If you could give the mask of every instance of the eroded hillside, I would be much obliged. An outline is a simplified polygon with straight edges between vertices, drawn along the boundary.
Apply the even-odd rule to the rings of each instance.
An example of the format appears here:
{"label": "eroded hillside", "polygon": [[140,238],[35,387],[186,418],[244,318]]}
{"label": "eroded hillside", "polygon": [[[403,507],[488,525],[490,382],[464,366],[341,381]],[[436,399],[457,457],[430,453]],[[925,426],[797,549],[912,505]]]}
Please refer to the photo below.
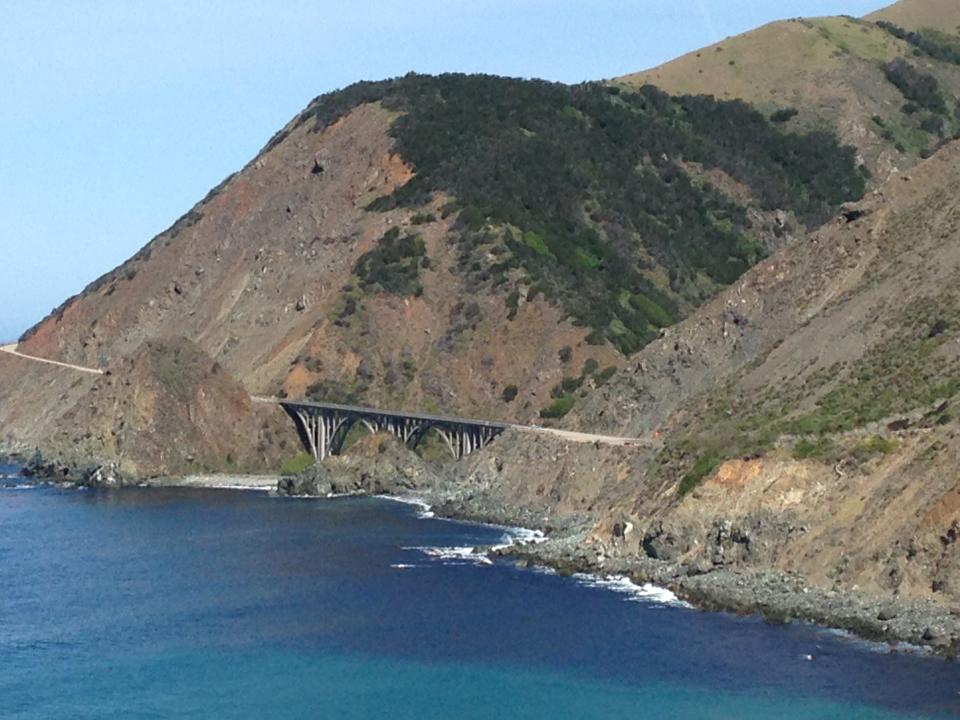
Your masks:
{"label": "eroded hillside", "polygon": [[[616,429],[659,440],[659,448],[644,459],[594,459],[605,482],[592,481],[585,508],[602,507],[610,522],[631,522],[638,530],[627,544],[632,552],[717,565],[772,567],[798,571],[822,585],[960,598],[955,571],[958,556],[955,541],[960,523],[956,406],[960,398],[960,299],[955,292],[960,273],[960,203],[952,189],[960,179],[960,146],[952,144],[908,174],[890,181],[852,213],[758,265],[721,296],[632,358],[628,366],[573,413],[571,425],[600,432]],[[551,491],[558,497],[568,496],[577,486],[572,478]]]}
{"label": "eroded hillside", "polygon": [[[237,378],[251,394],[302,397],[523,421],[565,414],[583,391],[603,384],[630,354],[734,280],[761,257],[864,193],[864,179],[852,152],[826,133],[788,133],[742,103],[666,95],[650,87],[632,94],[597,84],[574,86],[482,76],[409,77],[359,85],[317,98],[254,159],[122,266],[99,279],[23,336],[24,353],[104,368],[154,338],[185,336]],[[45,423],[8,423],[8,433],[34,443],[51,429]],[[4,370],[16,385],[17,364]]]}

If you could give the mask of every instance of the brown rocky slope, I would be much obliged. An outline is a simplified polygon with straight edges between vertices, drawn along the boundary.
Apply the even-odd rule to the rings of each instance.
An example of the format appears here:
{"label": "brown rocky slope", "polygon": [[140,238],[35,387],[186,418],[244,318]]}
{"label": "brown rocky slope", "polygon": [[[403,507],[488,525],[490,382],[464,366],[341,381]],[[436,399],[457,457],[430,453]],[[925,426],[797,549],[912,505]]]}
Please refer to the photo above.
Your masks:
{"label": "brown rocky slope", "polygon": [[618,431],[658,439],[655,449],[583,447],[513,437],[467,459],[464,486],[485,502],[531,509],[541,525],[578,517],[592,518],[594,555],[609,558],[658,558],[696,573],[728,570],[797,572],[816,588],[860,590],[872,595],[960,603],[958,535],[960,531],[960,478],[956,470],[960,447],[955,411],[960,385],[960,301],[953,291],[960,273],[960,204],[952,190],[960,180],[960,144],[951,145],[906,176],[895,178],[861,205],[861,215],[844,217],[757,266],[721,296],[632,358],[629,365],[573,412],[569,426],[596,432]]}
{"label": "brown rocky slope", "polygon": [[[456,217],[441,218],[442,196],[422,210],[365,211],[368,202],[408,181],[412,173],[393,151],[387,127],[395,116],[372,103],[360,106],[320,133],[305,124],[292,129],[128,262],[96,282],[31,331],[20,345],[24,353],[98,368],[135,351],[146,339],[176,335],[189,337],[254,394],[299,397],[320,380],[319,393],[334,387],[367,404],[526,420],[549,401],[549,390],[566,374],[575,374],[589,356],[602,368],[621,363],[620,355],[608,347],[586,347],[587,329],[574,326],[563,311],[541,297],[520,303],[508,323],[507,290],[474,290],[457,269],[460,254],[450,230]],[[347,317],[343,288],[349,287],[356,260],[394,226],[421,235],[431,264],[421,272],[422,292],[416,295],[370,294]],[[523,390],[508,404],[500,398],[508,384]],[[12,364],[2,383],[18,384],[15,373],[28,369]],[[559,351],[571,347],[562,361]]]}
{"label": "brown rocky slope", "polygon": [[57,431],[43,440],[43,454],[74,479],[83,479],[84,472],[103,466],[125,482],[136,482],[149,477],[217,471],[262,472],[276,468],[284,455],[295,451],[297,439],[278,407],[255,403],[240,384],[195,345],[182,337],[146,341],[131,355],[117,359],[85,388],[78,401],[58,418]]}

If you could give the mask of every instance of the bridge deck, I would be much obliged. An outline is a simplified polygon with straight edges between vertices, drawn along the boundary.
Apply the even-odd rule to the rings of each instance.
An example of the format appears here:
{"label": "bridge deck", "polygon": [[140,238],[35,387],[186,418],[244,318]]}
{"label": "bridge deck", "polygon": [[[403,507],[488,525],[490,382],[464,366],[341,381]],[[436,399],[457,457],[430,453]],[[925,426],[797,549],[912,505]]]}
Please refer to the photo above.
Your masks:
{"label": "bridge deck", "polygon": [[504,429],[515,426],[509,423],[450,416],[446,416],[402,411],[386,410],[362,406],[357,406],[329,403],[302,401],[289,401],[280,399],[276,401],[281,405],[296,408],[314,408],[369,415],[392,417],[424,421]]}

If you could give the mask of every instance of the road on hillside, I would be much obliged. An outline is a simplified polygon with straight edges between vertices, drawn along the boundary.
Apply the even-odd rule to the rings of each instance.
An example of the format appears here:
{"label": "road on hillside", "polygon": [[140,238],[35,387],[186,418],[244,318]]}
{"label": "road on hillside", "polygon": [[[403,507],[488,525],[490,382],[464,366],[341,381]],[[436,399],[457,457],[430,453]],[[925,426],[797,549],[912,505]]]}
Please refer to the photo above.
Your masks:
{"label": "road on hillside", "polygon": [[[541,426],[499,422],[495,424],[523,432],[553,436],[568,442],[598,444],[611,446],[632,447],[654,447],[656,442],[640,438],[603,435],[549,428]],[[414,413],[415,417],[428,418],[453,422],[460,422],[482,424],[489,421],[456,417],[450,417],[432,416]],[[345,406],[329,403],[318,403],[323,406],[372,413],[382,412],[391,413],[396,411],[385,411],[381,409],[356,406]],[[255,402],[279,404],[286,401],[274,397],[251,396]],[[298,401],[288,401],[296,405]]]}
{"label": "road on hillside", "polygon": [[11,344],[0,346],[0,351],[23,359],[61,367],[85,373],[102,375],[103,371],[99,369],[86,367],[72,364],[24,354],[18,351],[18,343]]}
{"label": "road on hillside", "polygon": [[[629,447],[652,446],[653,442],[643,439],[603,435],[571,431],[529,425],[509,424],[510,427],[521,431],[553,436],[570,442],[583,443],[590,443],[614,446]],[[47,364],[90,374],[103,375],[101,370],[24,354],[18,351],[18,343],[0,346],[0,351],[27,360]],[[264,397],[254,397],[254,401],[280,404],[280,400],[276,398]]]}

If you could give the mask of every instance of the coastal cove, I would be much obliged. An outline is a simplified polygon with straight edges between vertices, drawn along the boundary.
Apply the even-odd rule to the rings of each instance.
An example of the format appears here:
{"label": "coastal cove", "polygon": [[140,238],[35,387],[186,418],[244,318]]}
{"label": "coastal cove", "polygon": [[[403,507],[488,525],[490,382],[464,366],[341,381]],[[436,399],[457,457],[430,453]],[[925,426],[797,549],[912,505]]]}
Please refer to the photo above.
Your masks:
{"label": "coastal cove", "polygon": [[933,657],[886,653],[875,646],[802,624],[775,627],[756,619],[701,611],[623,591],[626,586],[517,567],[513,560],[473,555],[466,548],[505,544],[504,529],[427,517],[417,506],[373,498],[297,499],[227,489],[143,488],[68,490],[15,477],[16,466],[0,466],[0,579],[5,589],[0,637],[0,716],[22,718],[59,716],[240,717],[371,717],[389,706],[391,717],[608,717],[641,710],[650,717],[841,718],[955,717],[960,711],[957,665]]}

